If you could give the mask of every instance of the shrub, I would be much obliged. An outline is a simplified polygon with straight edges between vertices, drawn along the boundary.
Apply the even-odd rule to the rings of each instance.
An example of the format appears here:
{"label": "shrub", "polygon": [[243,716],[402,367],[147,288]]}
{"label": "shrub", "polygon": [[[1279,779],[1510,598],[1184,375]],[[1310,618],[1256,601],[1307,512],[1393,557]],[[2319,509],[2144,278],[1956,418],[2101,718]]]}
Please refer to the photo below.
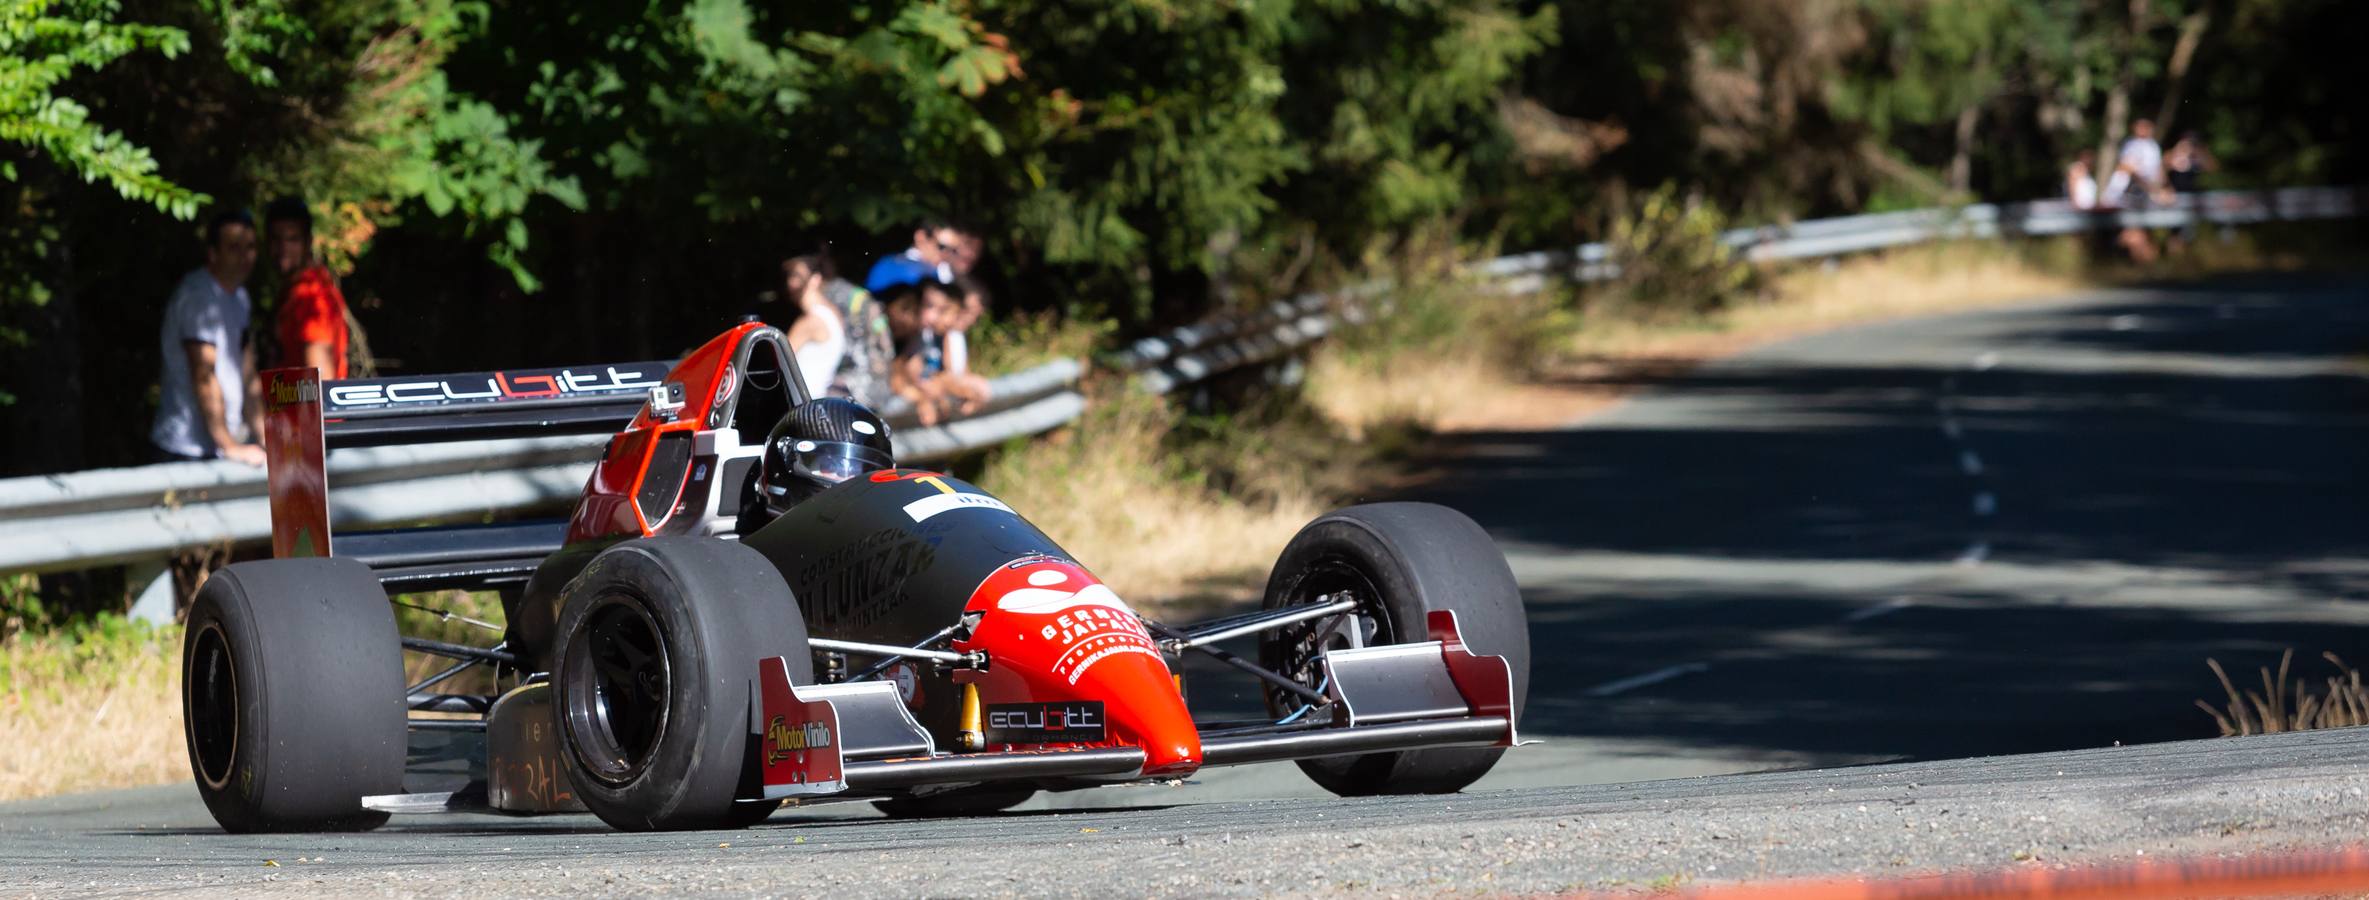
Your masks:
{"label": "shrub", "polygon": [[1625,318],[1665,321],[1698,317],[1724,309],[1755,284],[1755,270],[1719,239],[1728,222],[1719,211],[1693,198],[1681,199],[1676,185],[1665,185],[1648,196],[1635,214],[1614,219],[1606,244],[1617,274],[1590,304],[1593,311]]}

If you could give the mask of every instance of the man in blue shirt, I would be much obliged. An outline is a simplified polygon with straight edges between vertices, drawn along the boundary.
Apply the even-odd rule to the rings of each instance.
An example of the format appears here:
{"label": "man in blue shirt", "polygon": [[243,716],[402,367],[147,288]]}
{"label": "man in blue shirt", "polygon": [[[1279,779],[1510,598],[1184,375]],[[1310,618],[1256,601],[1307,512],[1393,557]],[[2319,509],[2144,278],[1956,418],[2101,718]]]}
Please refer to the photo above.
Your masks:
{"label": "man in blue shirt", "polygon": [[876,296],[883,296],[896,287],[926,283],[951,284],[955,275],[951,259],[960,252],[971,232],[968,228],[942,218],[930,218],[914,231],[912,246],[901,253],[882,257],[870,270],[864,287]]}

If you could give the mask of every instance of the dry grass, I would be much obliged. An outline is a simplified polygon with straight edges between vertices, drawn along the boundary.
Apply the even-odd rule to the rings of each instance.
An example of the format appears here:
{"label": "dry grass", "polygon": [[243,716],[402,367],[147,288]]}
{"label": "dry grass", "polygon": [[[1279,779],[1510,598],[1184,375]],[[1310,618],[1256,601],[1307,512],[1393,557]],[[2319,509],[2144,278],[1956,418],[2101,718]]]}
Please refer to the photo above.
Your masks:
{"label": "dry grass", "polygon": [[1757,333],[1815,330],[1864,321],[1976,308],[2045,296],[2069,294],[2094,285],[2092,281],[2066,272],[2064,266],[1997,244],[1946,244],[1851,259],[1830,268],[1811,264],[1776,277],[1777,302],[1742,305],[1727,312],[1720,323],[1727,330]]}
{"label": "dry grass", "polygon": [[1863,322],[1979,308],[2074,292],[2098,285],[2097,281],[2069,273],[2057,244],[2045,244],[2037,251],[1986,243],[1936,245],[1855,257],[1832,265],[1808,264],[1773,273],[1769,295],[1690,322],[1662,324],[1593,320],[1571,342],[1571,351],[1580,360],[1693,358],[1733,351],[1749,345]]}
{"label": "dry grass", "polygon": [[1149,611],[1174,609],[1208,592],[1213,582],[1238,589],[1259,581],[1290,536],[1325,507],[1319,489],[1289,470],[1275,471],[1229,493],[1212,486],[1210,472],[1179,459],[1167,445],[1172,434],[1186,423],[1165,400],[1122,387],[1099,399],[1084,419],[1044,440],[997,455],[978,479],[982,486],[1006,500],[1118,591]]}
{"label": "dry grass", "polygon": [[42,634],[18,633],[0,642],[0,733],[17,737],[0,757],[0,801],[78,791],[167,782],[189,777],[183,745],[179,691],[180,628],[140,628],[116,619],[102,627],[86,627]]}
{"label": "dry grass", "polygon": [[2195,703],[2214,719],[2224,737],[2369,725],[2369,687],[2365,687],[2362,673],[2350,667],[2332,651],[2321,654],[2338,672],[2324,681],[2324,691],[2314,692],[2306,679],[2290,680],[2293,649],[2284,652],[2275,677],[2267,666],[2260,669],[2262,691],[2238,690],[2217,660],[2208,659],[2207,663],[2226,691],[2226,709],[2217,709],[2201,699]]}

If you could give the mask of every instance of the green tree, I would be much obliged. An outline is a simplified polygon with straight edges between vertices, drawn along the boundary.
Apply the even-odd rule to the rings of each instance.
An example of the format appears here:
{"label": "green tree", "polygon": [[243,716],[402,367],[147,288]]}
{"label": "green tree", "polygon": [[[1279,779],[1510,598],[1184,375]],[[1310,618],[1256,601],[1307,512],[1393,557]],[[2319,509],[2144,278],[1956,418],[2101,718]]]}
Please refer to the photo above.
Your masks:
{"label": "green tree", "polygon": [[[62,168],[86,181],[104,181],[123,197],[150,204],[181,219],[191,219],[208,197],[180,186],[158,174],[158,164],[148,149],[94,120],[87,106],[57,91],[77,71],[98,70],[133,52],[151,49],[171,59],[189,51],[189,34],[176,27],[117,22],[121,4],[110,0],[6,0],[0,3],[0,140],[36,149]],[[16,161],[0,159],[0,178],[19,180]]]}

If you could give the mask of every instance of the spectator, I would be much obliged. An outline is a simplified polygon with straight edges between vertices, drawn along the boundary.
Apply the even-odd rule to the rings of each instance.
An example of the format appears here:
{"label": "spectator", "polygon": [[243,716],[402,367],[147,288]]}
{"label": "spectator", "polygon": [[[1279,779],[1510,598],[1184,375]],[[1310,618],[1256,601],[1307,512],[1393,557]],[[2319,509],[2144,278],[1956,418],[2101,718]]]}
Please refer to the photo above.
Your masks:
{"label": "spectator", "polygon": [[957,238],[948,256],[947,262],[953,276],[960,278],[969,276],[983,254],[983,239],[974,231],[967,229],[957,229]]}
{"label": "spectator", "polygon": [[2141,192],[2141,205],[2148,199],[2159,198],[2165,187],[2162,151],[2154,136],[2154,123],[2148,119],[2139,119],[2132,123],[2130,136],[2122,143],[2117,154],[2118,169],[2127,171],[2135,185]]}
{"label": "spectator", "polygon": [[254,221],[243,209],[216,214],[205,229],[206,263],[183,277],[170,299],[159,333],[162,358],[160,404],[150,435],[162,462],[223,458],[256,467],[264,463],[264,450],[244,438],[260,433],[261,406],[254,381],[252,351],[244,341],[251,305],[244,283],[253,270],[258,255]]}
{"label": "spectator", "polygon": [[2163,163],[2167,183],[2173,191],[2184,194],[2195,193],[2201,189],[2201,174],[2217,169],[2217,162],[2203,146],[2197,132],[2191,131],[2183,134],[2166,154]]}
{"label": "spectator", "polygon": [[953,398],[948,394],[949,381],[942,377],[944,370],[943,336],[954,322],[959,306],[948,285],[926,280],[920,284],[899,287],[888,304],[889,318],[898,335],[900,349],[891,372],[891,391],[911,403],[923,427],[934,426],[945,418],[946,407]]}
{"label": "spectator", "polygon": [[844,351],[829,386],[829,395],[849,398],[878,409],[890,398],[890,370],[894,360],[895,343],[887,310],[874,294],[826,271],[821,290],[846,329]]}
{"label": "spectator", "polygon": [[929,281],[950,282],[956,274],[950,259],[958,254],[964,237],[970,233],[967,228],[943,219],[934,218],[925,221],[914,233],[912,246],[899,254],[884,257],[876,262],[868,274],[865,288],[876,295],[884,295],[895,287]]}
{"label": "spectator", "polygon": [[334,273],[315,259],[312,248],[312,215],[301,198],[285,197],[273,202],[267,209],[265,225],[276,270],[287,280],[277,308],[275,333],[280,347],[280,367],[312,367],[326,380],[348,378],[349,331],[347,306]]}
{"label": "spectator", "polygon": [[2065,172],[2065,189],[2067,198],[2075,210],[2089,211],[2100,207],[2100,186],[2095,176],[2096,154],[2094,150],[2082,149]]}
{"label": "spectator", "polygon": [[[2183,134],[2165,155],[2164,166],[2168,189],[2175,195],[2194,194],[2201,189],[2201,174],[2217,168],[2217,163],[2203,147],[2197,134],[2192,131]],[[2196,209],[2191,208],[2188,215],[2174,234],[2170,248],[2176,253],[2197,236]]]}
{"label": "spectator", "polygon": [[783,262],[785,295],[798,305],[800,316],[785,334],[810,397],[826,396],[837,378],[849,347],[850,331],[847,318],[826,295],[825,286],[836,279],[826,255],[818,253],[788,259]]}
{"label": "spectator", "polygon": [[984,285],[965,274],[954,281],[955,292],[960,298],[943,339],[944,375],[948,380],[948,390],[961,404],[961,411],[965,416],[975,412],[989,397],[991,392],[986,379],[971,372],[968,366],[967,335],[982,319],[991,299]]}

